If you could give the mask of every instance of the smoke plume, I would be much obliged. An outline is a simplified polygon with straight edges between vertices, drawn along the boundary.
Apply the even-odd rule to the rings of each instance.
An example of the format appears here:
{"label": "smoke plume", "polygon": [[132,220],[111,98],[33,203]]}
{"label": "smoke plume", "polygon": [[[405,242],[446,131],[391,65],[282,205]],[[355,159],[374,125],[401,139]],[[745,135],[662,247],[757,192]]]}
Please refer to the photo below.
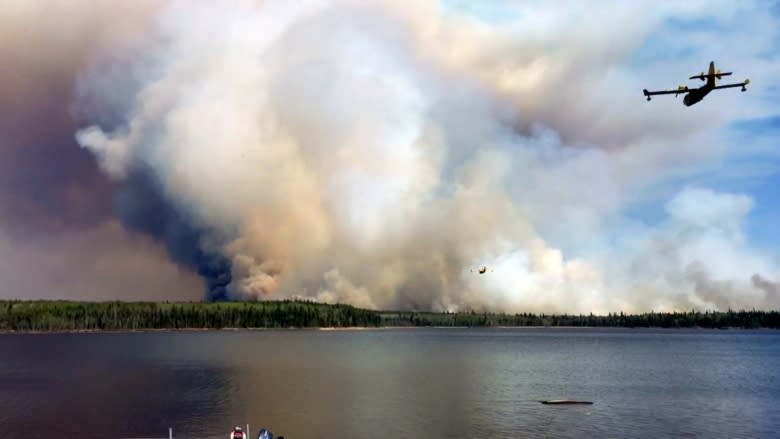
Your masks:
{"label": "smoke plume", "polygon": [[[485,22],[436,2],[312,1],[239,1],[227,7],[209,2],[174,1],[144,5],[134,31],[101,40],[79,66],[75,104],[85,121],[75,133],[77,143],[92,154],[113,188],[113,214],[126,229],[147,234],[164,245],[171,260],[200,274],[206,281],[208,299],[269,299],[299,297],[376,308],[569,312],[643,311],[700,308],[778,307],[780,302],[770,280],[780,277],[779,264],[750,246],[743,235],[744,221],[754,205],[749,197],[690,186],[671,194],[664,183],[689,174],[698,165],[721,159],[726,148],[715,130],[736,116],[736,105],[704,107],[694,113],[678,104],[646,107],[636,93],[650,77],[660,82],[679,78],[651,71],[640,78],[624,65],[666,17],[695,18],[708,4],[640,2],[622,6],[600,4],[516,7],[520,22]],[[632,221],[625,213],[630,205],[653,197],[668,198],[662,223],[651,226]],[[716,11],[726,19],[742,10],[731,5]],[[483,264],[493,270],[481,275],[476,272]]]}
{"label": "smoke plume", "polygon": [[[280,2],[246,3],[234,8],[175,2],[161,13],[156,34],[133,69],[143,78],[124,92],[133,97],[122,124],[108,131],[97,124],[77,132],[78,143],[95,153],[104,172],[118,181],[126,181],[139,166],[147,169],[174,210],[151,208],[167,218],[177,215],[185,221],[161,221],[191,246],[182,258],[202,268],[201,255],[217,255],[217,266],[231,271],[201,269],[212,285],[225,286],[227,297],[265,299],[298,296],[383,308],[583,310],[695,306],[724,307],[749,303],[752,284],[748,272],[710,273],[715,263],[706,246],[723,251],[742,245],[739,223],[750,208],[749,200],[715,193],[683,192],[667,205],[671,223],[648,236],[631,263],[639,272],[610,268],[619,252],[607,249],[607,259],[568,257],[542,236],[539,226],[554,220],[585,234],[597,229],[611,216],[618,214],[624,198],[626,148],[641,143],[649,130],[637,119],[593,126],[593,112],[610,118],[610,106],[588,97],[582,81],[566,81],[573,73],[588,78],[604,73],[590,55],[607,64],[636,48],[641,31],[602,51],[613,33],[579,28],[588,38],[567,63],[533,56],[541,42],[510,31],[490,33],[468,19],[451,15],[432,5],[340,1],[286,5]],[[665,133],[691,130],[691,119],[656,113],[655,123],[666,123]],[[512,84],[512,78],[534,78],[533,69],[543,71],[544,81]],[[470,269],[483,264],[496,268],[489,276],[476,277]],[[627,10],[621,10],[614,21],[632,27]],[[119,77],[118,82],[103,80],[104,86],[132,83]],[[757,262],[758,268],[774,272],[777,268]],[[637,289],[648,291],[651,297],[636,296]],[[130,215],[140,213],[139,206],[130,206]]]}
{"label": "smoke plume", "polygon": [[[93,155],[78,146],[72,134],[84,124],[74,105],[75,85],[80,74],[98,54],[136,38],[152,21],[155,11],[150,1],[140,0],[126,5],[111,1],[53,3],[39,0],[8,0],[0,3],[0,102],[0,262],[0,298],[29,299],[139,300],[190,299],[202,297],[201,280],[187,268],[171,263],[165,249],[153,239],[125,228],[116,219],[112,204],[116,188],[97,167]],[[110,120],[109,113],[102,111],[99,121]]]}

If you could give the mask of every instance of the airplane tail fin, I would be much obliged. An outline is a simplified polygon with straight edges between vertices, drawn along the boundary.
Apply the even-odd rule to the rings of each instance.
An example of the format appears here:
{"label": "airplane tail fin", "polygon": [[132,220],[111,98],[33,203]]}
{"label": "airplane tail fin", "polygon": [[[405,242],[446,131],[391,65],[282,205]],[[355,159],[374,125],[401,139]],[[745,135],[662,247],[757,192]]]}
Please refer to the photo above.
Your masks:
{"label": "airplane tail fin", "polygon": [[716,72],[715,68],[714,61],[710,61],[707,79],[707,84],[710,88],[715,86],[715,76]]}

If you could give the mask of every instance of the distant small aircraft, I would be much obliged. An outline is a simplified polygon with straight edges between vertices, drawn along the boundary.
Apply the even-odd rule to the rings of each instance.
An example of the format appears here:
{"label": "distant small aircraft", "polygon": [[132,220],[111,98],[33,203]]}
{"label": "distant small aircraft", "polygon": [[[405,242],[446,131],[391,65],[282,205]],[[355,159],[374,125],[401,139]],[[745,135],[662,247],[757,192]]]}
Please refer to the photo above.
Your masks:
{"label": "distant small aircraft", "polygon": [[644,95],[647,97],[647,101],[650,101],[652,95],[674,94],[676,98],[678,94],[685,94],[683,101],[685,106],[690,106],[695,104],[700,101],[713,90],[737,87],[742,87],[742,92],[746,92],[746,86],[751,82],[747,79],[741,83],[737,83],[717,86],[715,85],[716,79],[720,80],[724,76],[732,75],[732,72],[722,72],[715,69],[714,60],[709,63],[709,70],[707,74],[703,72],[699,75],[690,77],[689,79],[699,79],[707,82],[701,88],[690,88],[681,84],[677,90],[653,91],[643,90]]}
{"label": "distant small aircraft", "polygon": [[[482,267],[478,269],[478,273],[481,274],[483,274],[488,270],[486,266],[482,266]],[[475,271],[472,268],[471,272]],[[490,271],[492,272],[493,270],[491,269]]]}

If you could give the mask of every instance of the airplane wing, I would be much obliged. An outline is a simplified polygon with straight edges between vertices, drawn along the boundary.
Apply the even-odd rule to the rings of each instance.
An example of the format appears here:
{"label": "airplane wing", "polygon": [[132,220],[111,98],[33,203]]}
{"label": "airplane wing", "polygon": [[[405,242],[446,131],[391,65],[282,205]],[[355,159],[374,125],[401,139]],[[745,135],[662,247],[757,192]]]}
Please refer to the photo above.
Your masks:
{"label": "airplane wing", "polygon": [[743,83],[738,83],[723,85],[717,86],[712,89],[721,89],[738,87],[742,87],[743,91],[747,90],[746,89],[746,84],[747,86],[750,82],[750,81],[746,79]]}
{"label": "airplane wing", "polygon": [[644,89],[643,92],[649,102],[651,100],[651,96],[655,95],[674,94],[676,98],[676,96],[680,94],[685,94],[691,91],[687,86],[680,85],[676,90],[651,91]]}
{"label": "airplane wing", "polygon": [[703,81],[710,77],[714,76],[718,79],[721,79],[722,76],[727,76],[732,75],[733,72],[720,72],[718,73],[710,74],[706,74],[702,73],[702,74],[690,77],[688,78],[692,80],[695,79],[699,79]]}
{"label": "airplane wing", "polygon": [[659,95],[670,94],[675,94],[684,93],[688,91],[687,89],[679,90],[680,89],[673,90],[653,91],[649,91],[645,89],[644,88],[643,92],[645,96]]}

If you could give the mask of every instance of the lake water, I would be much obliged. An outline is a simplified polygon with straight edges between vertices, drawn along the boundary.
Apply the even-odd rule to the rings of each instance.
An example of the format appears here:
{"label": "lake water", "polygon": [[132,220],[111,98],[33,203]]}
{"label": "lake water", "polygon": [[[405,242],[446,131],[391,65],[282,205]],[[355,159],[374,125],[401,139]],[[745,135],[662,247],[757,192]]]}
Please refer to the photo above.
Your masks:
{"label": "lake water", "polygon": [[[91,438],[166,437],[171,426],[177,438],[227,438],[232,426],[249,424],[254,436],[261,425],[288,438],[367,438],[670,437],[780,437],[780,331],[744,331],[592,329],[400,329],[340,331],[293,330],[0,335],[0,438]],[[569,398],[593,401],[594,405],[552,406],[539,404],[538,399]]]}

